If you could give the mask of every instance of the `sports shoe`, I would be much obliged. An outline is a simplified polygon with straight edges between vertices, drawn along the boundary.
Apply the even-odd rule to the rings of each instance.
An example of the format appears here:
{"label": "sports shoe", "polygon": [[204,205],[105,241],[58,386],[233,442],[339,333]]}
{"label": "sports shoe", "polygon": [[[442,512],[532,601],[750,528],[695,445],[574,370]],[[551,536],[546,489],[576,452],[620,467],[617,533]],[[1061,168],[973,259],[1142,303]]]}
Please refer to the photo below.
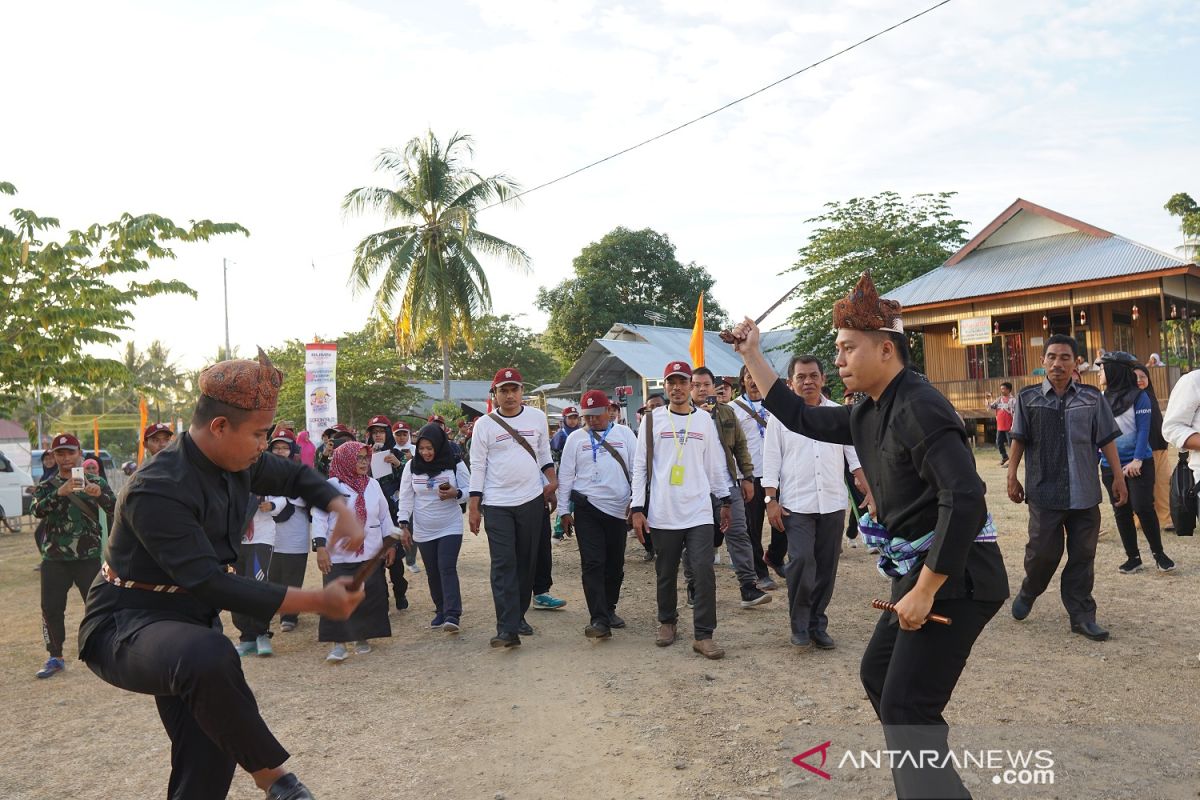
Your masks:
{"label": "sports shoe", "polygon": [[372,649],[368,641],[363,640],[355,643],[354,654],[366,654],[370,653]]}
{"label": "sports shoe", "polygon": [[293,631],[296,627],[296,623],[289,620],[285,620],[280,623],[280,628],[281,632],[289,632]]}
{"label": "sports shoe", "polygon": [[447,617],[443,626],[442,625],[442,630],[448,633],[456,633],[460,631],[460,626],[458,618],[452,617]]}
{"label": "sports shoe", "polygon": [[534,635],[534,630],[523,617],[519,625],[518,631],[519,635],[530,636]]}
{"label": "sports shoe", "polygon": [[288,773],[275,781],[267,790],[266,800],[315,800],[314,796],[296,777],[293,773]]}
{"label": "sports shoe", "polygon": [[257,643],[254,641],[241,641],[236,645],[236,649],[239,656],[243,657],[256,654],[257,650]]}
{"label": "sports shoe", "polygon": [[415,562],[411,564],[406,563],[406,568],[410,573],[415,574],[420,573],[421,569],[418,563]]}
{"label": "sports shoe", "polygon": [[65,670],[65,661],[59,657],[51,657],[45,663],[41,670],[36,673],[36,677],[40,679],[45,679]]}
{"label": "sports shoe", "polygon": [[774,571],[777,576],[786,580],[786,576],[781,565],[777,565],[773,562],[768,553],[764,551],[763,558],[764,563],[770,570]]}
{"label": "sports shoe", "polygon": [[445,624],[446,620],[445,616],[439,612],[432,620],[429,627],[433,630],[437,630],[442,629]]}
{"label": "sports shoe", "polygon": [[741,599],[740,604],[742,608],[749,608],[771,602],[773,597],[752,584],[741,587]]}
{"label": "sports shoe", "polygon": [[694,586],[690,581],[686,587],[686,606],[689,608],[694,608],[695,602],[695,591]]}
{"label": "sports shoe", "polygon": [[811,642],[816,648],[824,650],[830,650],[836,647],[835,640],[825,631],[813,630],[809,632]]}
{"label": "sports shoe", "polygon": [[567,601],[554,597],[548,593],[545,593],[534,596],[533,601],[533,607],[538,609],[549,610],[555,610],[564,607],[567,603]]}
{"label": "sports shoe", "polygon": [[264,634],[257,637],[256,645],[257,655],[261,657],[268,657],[274,654],[271,642],[271,638],[269,634]]}
{"label": "sports shoe", "polygon": [[1140,557],[1126,559],[1128,560],[1118,567],[1119,572],[1123,574],[1133,574],[1139,572],[1142,568],[1142,561]]}
{"label": "sports shoe", "polygon": [[349,654],[343,643],[337,643],[330,651],[325,660],[332,663],[339,663],[347,659]]}
{"label": "sports shoe", "polygon": [[1172,571],[1176,569],[1176,565],[1174,561],[1169,558],[1165,553],[1155,553],[1154,558],[1156,563],[1156,567],[1159,571],[1166,572]]}

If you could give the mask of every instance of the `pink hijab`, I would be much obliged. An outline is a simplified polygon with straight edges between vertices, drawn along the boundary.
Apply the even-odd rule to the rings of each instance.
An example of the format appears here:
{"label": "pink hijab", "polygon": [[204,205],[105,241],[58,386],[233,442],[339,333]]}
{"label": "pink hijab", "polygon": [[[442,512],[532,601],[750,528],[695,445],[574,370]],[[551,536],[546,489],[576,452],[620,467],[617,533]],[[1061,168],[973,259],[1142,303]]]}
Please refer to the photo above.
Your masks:
{"label": "pink hijab", "polygon": [[371,479],[368,475],[359,475],[357,471],[357,461],[359,454],[368,449],[368,445],[355,441],[350,441],[342,444],[335,449],[330,462],[329,476],[334,477],[354,490],[357,494],[354,506],[356,515],[361,523],[365,524],[367,520],[367,514],[365,500],[365,492]]}

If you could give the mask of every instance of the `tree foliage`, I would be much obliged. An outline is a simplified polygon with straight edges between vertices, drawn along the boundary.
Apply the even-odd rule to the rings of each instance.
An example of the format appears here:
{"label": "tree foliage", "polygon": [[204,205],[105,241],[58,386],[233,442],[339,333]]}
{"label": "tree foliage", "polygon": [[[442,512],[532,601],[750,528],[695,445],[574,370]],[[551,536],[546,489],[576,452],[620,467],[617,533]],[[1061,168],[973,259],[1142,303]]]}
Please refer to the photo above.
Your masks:
{"label": "tree foliage", "polygon": [[[476,320],[491,310],[491,299],[487,276],[475,253],[496,257],[527,271],[530,257],[519,247],[477,228],[475,216],[481,207],[495,201],[506,201],[518,192],[519,186],[503,173],[485,177],[465,165],[461,159],[472,154],[471,137],[455,133],[444,147],[430,130],[425,137],[412,138],[402,150],[386,149],[377,158],[377,169],[390,174],[396,187],[363,187],[350,191],[342,201],[346,213],[379,212],[389,221],[400,220],[401,224],[367,236],[357,246],[349,282],[357,290],[367,290],[378,280],[375,292],[376,314],[394,321],[395,340],[402,353],[413,354],[427,341],[437,342],[443,357],[444,400],[449,398],[450,350],[457,342],[474,345]],[[393,318],[393,305],[398,296],[400,306]]]}
{"label": "tree foliage", "polygon": [[[77,395],[104,383],[124,383],[129,373],[119,360],[98,357],[83,351],[89,346],[114,344],[127,327],[137,301],[164,294],[196,294],[182,281],[147,280],[140,276],[156,260],[175,258],[173,245],[207,240],[218,235],[247,232],[241,225],[200,220],[181,226],[158,214],[124,215],[109,223],[97,223],[52,239],[60,225],[58,219],[15,207],[10,212],[14,227],[0,226],[0,412],[7,411],[22,398],[50,388]],[[0,194],[16,195],[15,186],[0,181]]]}
{"label": "tree foliage", "polygon": [[693,327],[698,295],[705,293],[705,324],[708,329],[723,327],[728,315],[709,294],[715,281],[706,269],[694,262],[684,265],[677,260],[675,247],[667,235],[648,228],[636,231],[618,226],[601,239],[586,246],[573,261],[574,276],[551,288],[539,288],[536,305],[551,316],[543,339],[546,348],[558,361],[561,369],[566,370],[576,361],[593,339],[601,337],[617,322],[648,323],[647,312],[659,312],[665,317],[664,326]]}
{"label": "tree foliage", "polygon": [[[457,380],[491,380],[498,369],[505,366],[515,366],[528,385],[536,385],[557,380],[561,373],[554,358],[542,349],[535,334],[529,328],[519,325],[512,315],[491,316],[487,315],[475,321],[475,349],[470,349],[461,341],[451,349],[451,378]],[[433,381],[442,379],[442,357],[439,345],[431,340],[411,357],[404,359],[414,379]]]}
{"label": "tree foliage", "polygon": [[1164,207],[1170,215],[1180,218],[1181,231],[1187,239],[1200,239],[1200,206],[1188,193],[1177,193],[1170,198]]}
{"label": "tree foliage", "polygon": [[[800,272],[805,277],[794,295],[801,301],[788,322],[798,330],[793,345],[796,352],[814,353],[823,359],[832,389],[841,388],[835,371],[829,368],[833,361],[832,309],[834,302],[847,294],[864,271],[869,271],[881,295],[938,267],[964,243],[966,222],[952,216],[949,203],[955,192],[919,193],[906,200],[890,190],[873,197],[826,203],[826,212],[806,222],[818,224],[789,272]],[[921,363],[920,337],[912,337],[914,361]]]}

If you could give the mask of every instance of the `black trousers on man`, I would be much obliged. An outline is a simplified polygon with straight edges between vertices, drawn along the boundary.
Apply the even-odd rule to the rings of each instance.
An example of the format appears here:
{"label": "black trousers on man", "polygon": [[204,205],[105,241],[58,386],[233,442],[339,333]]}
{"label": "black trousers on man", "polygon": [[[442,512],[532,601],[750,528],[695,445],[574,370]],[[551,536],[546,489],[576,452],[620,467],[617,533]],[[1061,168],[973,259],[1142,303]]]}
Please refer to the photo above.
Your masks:
{"label": "black trousers on man", "polygon": [[[748,533],[753,553],[755,570],[760,580],[769,577],[770,572],[764,559],[764,549],[762,543],[763,526],[766,519],[765,508],[765,491],[762,485],[761,477],[755,477],[754,482],[754,494],[750,502],[745,503],[745,513]],[[788,547],[787,537],[785,533],[772,527],[770,542],[765,552],[766,557],[776,569],[782,570]],[[735,483],[735,491],[739,487]]]}
{"label": "black trousers on man", "polygon": [[948,703],[977,637],[1003,604],[999,601],[986,602],[965,598],[934,601],[932,612],[951,617],[952,626],[928,623],[916,631],[902,631],[892,611],[881,615],[861,660],[860,673],[861,681],[882,724],[889,749],[911,751],[920,764],[922,751],[936,751],[939,755],[934,761],[947,764],[944,768],[916,769],[897,756],[898,767],[892,770],[897,798],[970,798],[951,762],[946,758],[948,727],[942,713]]}
{"label": "black trousers on man", "polygon": [[1080,510],[1055,510],[1029,504],[1029,535],[1024,558],[1025,577],[1018,595],[1020,599],[1031,603],[1046,590],[1062,558],[1065,543],[1067,559],[1060,578],[1062,601],[1072,623],[1096,622],[1096,604],[1092,594],[1095,573],[1094,566],[1100,523],[1100,512],[1098,506]]}
{"label": "black trousers on man", "polygon": [[533,595],[548,594],[553,584],[552,573],[552,532],[551,513],[548,505],[543,504],[544,518],[542,524],[542,530],[537,542],[536,560],[533,587]]}
{"label": "black trousers on man", "polygon": [[615,612],[623,580],[623,566],[627,536],[625,519],[614,517],[597,509],[581,495],[574,494],[574,520],[580,557],[583,589],[592,624],[608,627],[610,615]]}
{"label": "black trousers on man", "polygon": [[71,586],[76,587],[85,603],[88,590],[100,569],[100,559],[78,560],[42,560],[40,567],[41,605],[44,641],[50,657],[62,658],[65,635],[65,612]]}
{"label": "black trousers on man", "polygon": [[520,623],[529,609],[532,599],[540,538],[548,538],[548,516],[543,498],[540,494],[531,500],[518,506],[491,506],[484,504],[482,510],[491,559],[490,577],[497,621],[497,634],[518,634]]}
{"label": "black trousers on man", "polygon": [[110,684],[129,691],[155,696],[161,721],[171,740],[171,774],[168,787],[168,800],[220,800],[226,797],[237,765],[249,772],[278,767],[288,759],[289,754],[275,738],[259,713],[255,698],[245,679],[237,652],[219,627],[207,627],[175,620],[154,621],[121,641],[111,624],[89,635],[86,661],[94,673]]}

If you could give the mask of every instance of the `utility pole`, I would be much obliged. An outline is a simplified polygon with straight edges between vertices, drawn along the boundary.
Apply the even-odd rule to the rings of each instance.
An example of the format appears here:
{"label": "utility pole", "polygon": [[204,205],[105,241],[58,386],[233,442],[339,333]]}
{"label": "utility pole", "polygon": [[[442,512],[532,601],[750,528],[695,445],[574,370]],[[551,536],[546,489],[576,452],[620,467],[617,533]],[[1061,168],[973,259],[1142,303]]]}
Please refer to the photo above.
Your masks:
{"label": "utility pole", "polygon": [[222,258],[223,266],[224,300],[225,326],[225,345],[226,349],[225,358],[228,359],[232,358],[230,342],[229,316],[228,297],[228,287],[227,258]]}

